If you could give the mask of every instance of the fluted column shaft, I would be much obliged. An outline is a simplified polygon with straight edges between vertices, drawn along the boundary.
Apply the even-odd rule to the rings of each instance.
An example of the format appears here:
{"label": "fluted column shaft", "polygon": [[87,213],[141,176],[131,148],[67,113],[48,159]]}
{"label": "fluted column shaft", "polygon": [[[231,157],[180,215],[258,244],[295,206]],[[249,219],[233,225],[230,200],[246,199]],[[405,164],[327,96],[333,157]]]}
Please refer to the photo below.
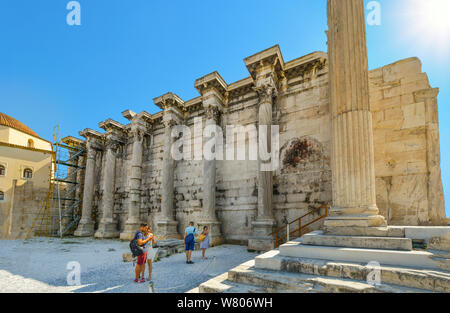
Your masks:
{"label": "fluted column shaft", "polygon": [[330,71],[329,76],[332,119],[332,132],[333,152],[332,156],[333,190],[333,207],[330,211],[330,216],[342,218],[344,223],[326,221],[331,226],[378,226],[385,223],[383,218],[378,215],[378,209],[376,205],[375,180],[372,120],[369,101],[369,84],[364,9],[364,0],[328,0],[328,19],[329,29],[328,36]]}
{"label": "fluted column shaft", "polygon": [[87,151],[86,160],[85,174],[83,194],[82,207],[82,216],[77,229],[74,234],[76,236],[92,236],[94,233],[94,223],[92,220],[92,208],[94,192],[94,185],[95,165],[96,151],[91,143],[88,138],[86,146]]}

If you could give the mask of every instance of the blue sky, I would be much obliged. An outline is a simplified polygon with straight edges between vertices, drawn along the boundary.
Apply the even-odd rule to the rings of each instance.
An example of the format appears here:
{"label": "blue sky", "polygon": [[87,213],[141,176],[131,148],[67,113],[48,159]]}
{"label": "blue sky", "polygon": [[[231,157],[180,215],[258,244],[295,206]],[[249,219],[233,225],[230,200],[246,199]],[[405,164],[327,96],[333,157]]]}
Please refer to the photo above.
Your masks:
{"label": "blue sky", "polygon": [[[186,100],[199,96],[193,85],[196,79],[217,69],[229,84],[249,75],[242,59],[278,43],[286,61],[316,51],[326,51],[326,0],[173,0],[169,1],[143,0],[126,1],[120,0],[81,0],[81,26],[69,26],[66,22],[68,0],[35,1],[29,0],[0,0],[0,111],[12,116],[23,122],[44,138],[51,140],[54,125],[61,124],[62,135],[77,135],[78,131],[88,127],[98,130],[98,123],[110,117],[124,123],[121,112],[125,110],[157,112],[152,99],[171,90]],[[448,75],[450,64],[447,42],[436,38],[437,34],[450,39],[450,28],[419,15],[423,11],[415,0],[381,0],[382,26],[368,26],[369,67],[373,69],[412,56],[420,57],[433,87],[440,87],[439,103],[442,169],[446,200],[450,201],[450,145],[446,144],[450,138],[450,87]],[[443,8],[436,7],[436,12],[444,12]]]}

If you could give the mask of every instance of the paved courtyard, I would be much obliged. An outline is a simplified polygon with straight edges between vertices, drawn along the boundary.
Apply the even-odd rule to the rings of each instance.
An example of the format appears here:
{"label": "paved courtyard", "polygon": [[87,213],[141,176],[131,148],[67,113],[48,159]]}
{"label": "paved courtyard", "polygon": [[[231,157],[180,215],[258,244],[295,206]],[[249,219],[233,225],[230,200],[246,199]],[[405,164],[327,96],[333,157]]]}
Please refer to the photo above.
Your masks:
{"label": "paved courtyard", "polygon": [[[148,283],[137,284],[133,282],[134,274],[133,263],[126,263],[122,261],[122,253],[129,252],[128,243],[115,240],[103,240],[72,238],[61,239],[49,238],[36,238],[28,241],[18,240],[6,241],[0,241],[0,292],[114,292],[118,293],[137,292],[148,292]],[[219,275],[244,262],[254,258],[256,254],[248,252],[246,246],[223,245],[212,248],[207,251],[208,260],[201,260],[201,251],[194,251],[192,260],[196,263],[192,265],[185,264],[185,258],[184,254],[173,255],[154,264],[153,269],[153,279],[155,287],[155,292],[185,292],[210,279],[213,274]],[[69,286],[66,279],[72,268],[67,269],[68,264],[73,261],[79,262],[81,268],[80,275],[80,286]],[[215,267],[213,260],[214,254],[216,258]]]}

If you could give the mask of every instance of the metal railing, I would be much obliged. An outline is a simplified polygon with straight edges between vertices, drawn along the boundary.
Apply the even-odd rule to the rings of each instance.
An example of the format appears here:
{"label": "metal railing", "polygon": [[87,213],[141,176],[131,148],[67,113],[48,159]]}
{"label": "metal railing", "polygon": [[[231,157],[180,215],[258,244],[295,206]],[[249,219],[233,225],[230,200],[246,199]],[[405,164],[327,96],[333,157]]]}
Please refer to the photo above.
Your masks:
{"label": "metal railing", "polygon": [[[276,249],[283,243],[288,241],[292,238],[297,238],[309,232],[310,232],[308,226],[309,226],[327,217],[328,215],[328,204],[324,204],[319,207],[312,210],[304,215],[285,225],[274,230],[269,236],[274,236],[274,243]],[[314,214],[319,212],[319,217],[312,220],[303,224],[305,218]],[[324,214],[320,215],[322,209],[324,209]]]}

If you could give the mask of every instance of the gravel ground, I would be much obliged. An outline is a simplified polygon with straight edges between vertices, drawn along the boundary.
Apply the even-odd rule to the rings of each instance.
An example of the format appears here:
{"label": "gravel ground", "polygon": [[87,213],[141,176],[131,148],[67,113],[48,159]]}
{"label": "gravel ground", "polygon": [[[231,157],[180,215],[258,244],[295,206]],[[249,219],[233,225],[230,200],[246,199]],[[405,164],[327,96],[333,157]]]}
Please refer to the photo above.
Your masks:
{"label": "gravel ground", "polygon": [[[137,284],[133,282],[134,276],[134,268],[133,263],[123,263],[122,258],[122,253],[129,252],[128,243],[115,240],[103,240],[72,238],[61,239],[47,238],[36,238],[28,241],[18,240],[0,240],[0,292],[111,292],[115,293],[138,292],[148,292],[148,283]],[[177,254],[161,260],[153,265],[154,292],[186,292],[213,277],[219,275],[244,262],[254,258],[256,254],[248,252],[246,246],[224,245],[206,250],[209,260],[201,260],[201,251],[194,251],[192,259],[196,264],[186,265],[184,254]],[[67,286],[67,276],[70,271],[66,265],[72,261],[79,262],[81,267],[80,286]],[[214,254],[216,258],[215,267],[213,260]]]}

